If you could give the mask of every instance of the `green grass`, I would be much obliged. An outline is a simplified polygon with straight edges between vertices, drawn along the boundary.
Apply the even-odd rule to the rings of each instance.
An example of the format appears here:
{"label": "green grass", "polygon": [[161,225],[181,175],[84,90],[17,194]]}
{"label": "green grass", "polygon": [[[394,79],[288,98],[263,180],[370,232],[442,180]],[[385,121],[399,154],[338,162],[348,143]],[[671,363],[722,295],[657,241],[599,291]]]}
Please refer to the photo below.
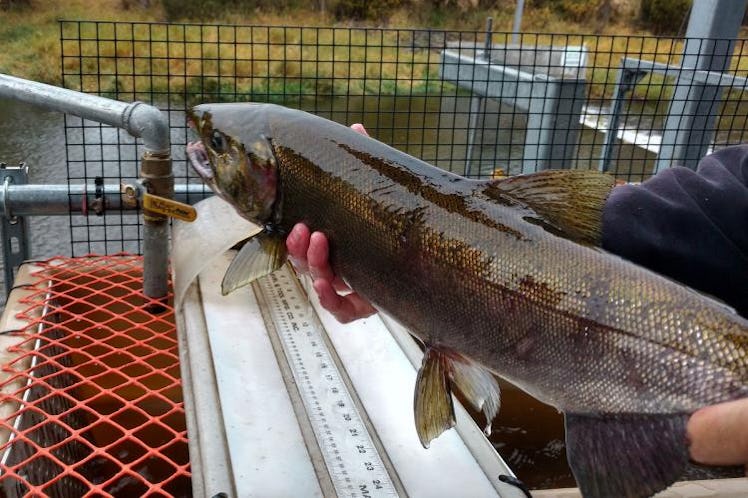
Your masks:
{"label": "green grass", "polygon": [[[312,10],[281,12],[226,13],[211,23],[246,25],[239,28],[189,25],[136,25],[132,31],[120,27],[116,33],[117,42],[94,40],[115,38],[115,24],[85,24],[79,32],[76,24],[66,24],[63,30],[65,60],[60,68],[60,18],[129,21],[158,21],[164,17],[160,9],[123,9],[121,0],[72,0],[63,3],[50,0],[34,0],[34,10],[6,12],[0,30],[0,72],[60,85],[62,72],[66,72],[65,87],[117,96],[164,92],[172,94],[204,93],[223,100],[281,93],[300,95],[424,94],[442,89],[438,76],[439,52],[406,47],[394,32],[353,30],[250,29],[247,25],[334,25],[336,20]],[[523,29],[541,33],[523,37],[523,44],[583,44],[589,49],[587,75],[591,99],[611,96],[620,57],[627,56],[673,63],[683,47],[667,38],[655,38],[637,28],[630,17],[606,27],[598,38],[584,35],[591,27],[566,21],[548,9],[526,9]],[[394,27],[432,26],[448,29],[482,29],[485,17],[492,14],[496,32],[510,30],[514,4],[489,10],[471,9],[457,13],[441,8],[402,9],[393,13],[388,24]],[[634,100],[653,101],[668,97],[669,82],[654,74],[635,87]],[[748,45],[742,45],[742,56],[734,58],[734,68],[745,73],[748,69]],[[495,34],[494,44],[508,41],[503,34]],[[570,33],[561,38],[543,32]],[[347,28],[347,22],[337,26]]]}
{"label": "green grass", "polygon": [[385,93],[423,93],[437,91],[439,83],[437,72],[438,54],[429,51],[398,48],[396,32],[338,29],[307,30],[275,28],[268,29],[247,27],[227,28],[174,25],[135,25],[134,30],[118,29],[117,42],[93,40],[114,38],[116,26],[112,24],[83,24],[67,23],[63,25],[65,86],[85,91],[113,93],[138,93],[150,90],[174,93],[203,93],[228,96],[240,94],[277,93],[331,95]]}
{"label": "green grass", "polygon": [[[122,29],[117,42],[105,41],[93,42],[97,39],[113,39],[115,24],[91,25],[65,24],[64,52],[72,55],[64,60],[67,86],[89,92],[126,93],[157,92],[210,94],[215,97],[280,93],[325,95],[398,94],[422,94],[442,90],[438,74],[439,55],[437,51],[398,46],[398,34],[393,31],[373,31],[338,29],[309,30],[247,27],[227,28],[174,25],[136,25],[134,30]],[[592,98],[611,96],[619,59],[624,55],[644,57],[666,62],[681,48],[649,38],[600,37],[570,36],[562,40],[569,45],[584,45],[590,48],[589,61],[589,93]],[[635,92],[636,99],[660,99],[668,84],[656,74],[638,86]],[[525,44],[547,45],[559,41],[555,37],[541,34],[525,38]]]}

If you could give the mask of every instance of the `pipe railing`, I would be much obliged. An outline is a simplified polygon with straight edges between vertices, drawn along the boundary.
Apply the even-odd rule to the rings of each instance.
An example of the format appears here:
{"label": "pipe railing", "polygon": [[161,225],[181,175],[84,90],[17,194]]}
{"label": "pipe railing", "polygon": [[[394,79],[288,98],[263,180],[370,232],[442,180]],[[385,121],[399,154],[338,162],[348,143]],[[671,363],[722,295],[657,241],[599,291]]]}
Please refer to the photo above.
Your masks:
{"label": "pipe railing", "polygon": [[[100,192],[94,185],[74,184],[70,185],[60,184],[38,184],[16,185],[10,184],[6,189],[0,188],[0,217],[31,216],[58,216],[78,213],[83,214],[101,214],[105,212],[134,210],[141,206],[130,201],[119,185],[105,185]],[[192,184],[179,184],[174,187],[174,200],[184,203],[193,203],[211,195],[210,191],[206,191],[202,185]]]}
{"label": "pipe railing", "polygon": [[[144,149],[140,175],[150,194],[171,198],[174,192],[174,179],[171,171],[170,132],[167,118],[155,107],[139,102],[127,103],[10,76],[0,73],[0,97],[12,99],[120,128],[143,141]],[[168,291],[168,220],[165,216],[144,211],[144,228],[143,232],[144,274],[143,291],[146,296],[159,299],[166,296]]]}

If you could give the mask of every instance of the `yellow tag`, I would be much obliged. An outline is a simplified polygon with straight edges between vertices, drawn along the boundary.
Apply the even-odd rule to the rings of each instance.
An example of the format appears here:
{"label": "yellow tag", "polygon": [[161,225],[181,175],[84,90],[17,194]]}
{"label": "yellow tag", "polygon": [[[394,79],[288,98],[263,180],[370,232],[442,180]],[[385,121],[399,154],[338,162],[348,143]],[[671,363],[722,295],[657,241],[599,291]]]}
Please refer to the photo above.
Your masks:
{"label": "yellow tag", "polygon": [[144,193],[142,199],[143,209],[166,216],[179,219],[184,221],[191,222],[195,220],[197,216],[196,210],[190,205],[151,194]]}

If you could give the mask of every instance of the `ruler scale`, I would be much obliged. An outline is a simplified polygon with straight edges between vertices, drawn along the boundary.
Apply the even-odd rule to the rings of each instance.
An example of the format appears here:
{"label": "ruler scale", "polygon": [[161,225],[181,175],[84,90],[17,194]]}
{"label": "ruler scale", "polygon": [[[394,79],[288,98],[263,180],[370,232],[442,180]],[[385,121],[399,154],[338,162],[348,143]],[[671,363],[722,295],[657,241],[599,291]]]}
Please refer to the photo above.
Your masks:
{"label": "ruler scale", "polygon": [[278,334],[283,351],[291,371],[333,485],[338,497],[389,497],[398,495],[388,471],[367,427],[362,410],[357,404],[336,358],[329,346],[322,327],[304,291],[287,267],[261,280],[258,286],[267,302],[269,315]]}

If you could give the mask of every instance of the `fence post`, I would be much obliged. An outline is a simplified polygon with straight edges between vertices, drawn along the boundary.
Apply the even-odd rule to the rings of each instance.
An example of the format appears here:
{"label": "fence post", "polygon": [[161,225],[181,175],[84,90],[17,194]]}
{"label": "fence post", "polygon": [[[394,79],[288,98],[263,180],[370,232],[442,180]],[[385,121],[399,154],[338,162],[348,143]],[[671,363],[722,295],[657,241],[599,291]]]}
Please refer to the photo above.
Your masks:
{"label": "fence post", "polygon": [[605,135],[605,140],[602,147],[599,165],[599,170],[605,172],[609,170],[613,151],[617,138],[621,115],[626,94],[632,90],[635,86],[647,73],[646,71],[630,69],[625,66],[625,60],[622,59],[617,75],[613,93],[609,119],[606,129],[602,130]]}
{"label": "fence post", "polygon": [[[24,216],[16,216],[6,207],[2,220],[2,232],[4,276],[6,295],[10,293],[15,279],[15,272],[20,265],[30,257],[30,248],[27,222]],[[4,163],[0,163],[0,188],[6,191],[11,184],[20,185],[28,183],[28,167],[24,164],[13,167],[8,166]],[[6,194],[3,198],[6,202],[8,198]]]}
{"label": "fence post", "polygon": [[[464,170],[463,175],[467,177],[471,176],[471,164],[473,160],[473,154],[477,139],[479,119],[483,123],[485,123],[486,113],[486,103],[483,95],[474,95],[471,99],[471,101],[468,130],[468,140]],[[492,42],[492,31],[493,21],[492,17],[487,17],[486,22],[483,58],[490,62],[491,58]],[[479,58],[479,53],[476,40],[475,56]],[[479,162],[479,167],[478,174],[481,174]],[[483,132],[481,129],[481,143]]]}
{"label": "fence post", "polygon": [[586,83],[584,79],[559,79],[536,76],[536,80],[532,82],[532,93],[529,104],[526,133],[522,164],[522,173],[527,174],[551,168],[571,169],[578,142],[580,123],[580,117],[585,99]]}
{"label": "fence post", "polygon": [[[695,83],[689,79],[683,83],[676,77],[675,87],[664,130],[661,148],[657,159],[655,173],[674,165],[680,165],[695,169],[700,159],[706,154],[713,136],[721,99],[722,90],[718,87]],[[734,45],[746,8],[747,0],[694,0],[688,25],[681,63],[681,68],[721,72],[729,68],[730,60]]]}

